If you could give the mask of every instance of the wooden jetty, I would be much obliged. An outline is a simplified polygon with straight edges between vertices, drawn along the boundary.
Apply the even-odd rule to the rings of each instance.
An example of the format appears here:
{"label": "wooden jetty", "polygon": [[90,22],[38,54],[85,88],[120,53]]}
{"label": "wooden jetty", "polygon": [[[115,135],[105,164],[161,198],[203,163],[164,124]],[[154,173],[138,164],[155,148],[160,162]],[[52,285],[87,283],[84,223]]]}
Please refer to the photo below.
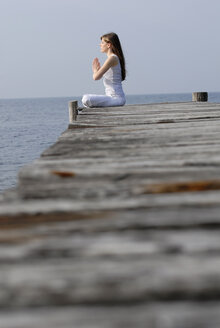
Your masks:
{"label": "wooden jetty", "polygon": [[220,104],[192,102],[188,103],[172,103],[89,109],[84,110],[61,136],[56,143],[44,152],[40,158],[21,169],[16,188],[0,195],[0,328],[70,328],[74,327],[93,328],[127,327],[144,328],[220,328],[220,169]]}

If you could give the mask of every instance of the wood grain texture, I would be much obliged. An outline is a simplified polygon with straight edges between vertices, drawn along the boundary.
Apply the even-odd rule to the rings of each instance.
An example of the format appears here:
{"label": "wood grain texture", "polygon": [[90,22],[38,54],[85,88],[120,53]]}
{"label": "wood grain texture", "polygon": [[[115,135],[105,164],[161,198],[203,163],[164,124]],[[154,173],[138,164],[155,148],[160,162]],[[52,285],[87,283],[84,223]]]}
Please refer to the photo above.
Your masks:
{"label": "wood grain texture", "polygon": [[173,103],[105,108],[84,109],[76,119],[51,147],[43,152],[42,157],[20,169],[17,187],[0,195],[0,328],[71,327],[97,328],[122,327],[177,328],[218,328],[220,324],[220,192],[219,188],[220,170],[220,104],[194,103]]}

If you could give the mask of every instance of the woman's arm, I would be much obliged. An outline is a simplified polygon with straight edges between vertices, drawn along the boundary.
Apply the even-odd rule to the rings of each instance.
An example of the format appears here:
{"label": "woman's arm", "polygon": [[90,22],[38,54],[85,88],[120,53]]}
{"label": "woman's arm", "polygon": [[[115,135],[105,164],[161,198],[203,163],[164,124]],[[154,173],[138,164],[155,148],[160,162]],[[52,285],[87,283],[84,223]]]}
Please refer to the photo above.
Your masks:
{"label": "woman's arm", "polygon": [[102,77],[109,68],[113,66],[116,66],[118,63],[117,57],[113,56],[109,56],[111,57],[108,57],[102,67],[100,64],[98,58],[95,58],[93,61],[92,67],[93,71],[93,78],[94,80],[98,80],[102,78]]}

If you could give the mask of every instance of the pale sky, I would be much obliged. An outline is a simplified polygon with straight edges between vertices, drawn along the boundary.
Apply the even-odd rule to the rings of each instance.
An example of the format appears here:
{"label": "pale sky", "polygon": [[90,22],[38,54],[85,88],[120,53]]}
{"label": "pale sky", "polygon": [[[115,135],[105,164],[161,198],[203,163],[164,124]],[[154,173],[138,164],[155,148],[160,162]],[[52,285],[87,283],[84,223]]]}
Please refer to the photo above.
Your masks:
{"label": "pale sky", "polygon": [[127,78],[123,85],[126,94],[177,93],[200,91],[220,91],[220,44],[219,40],[220,24],[220,0],[112,0],[108,1],[100,0],[0,0],[0,98],[13,98],[79,96],[85,93],[104,93],[102,81],[93,81],[92,76],[91,63],[94,57],[98,57],[102,63],[105,59],[105,54],[101,54],[99,46],[101,35],[113,31],[119,35],[124,52],[127,66]]}

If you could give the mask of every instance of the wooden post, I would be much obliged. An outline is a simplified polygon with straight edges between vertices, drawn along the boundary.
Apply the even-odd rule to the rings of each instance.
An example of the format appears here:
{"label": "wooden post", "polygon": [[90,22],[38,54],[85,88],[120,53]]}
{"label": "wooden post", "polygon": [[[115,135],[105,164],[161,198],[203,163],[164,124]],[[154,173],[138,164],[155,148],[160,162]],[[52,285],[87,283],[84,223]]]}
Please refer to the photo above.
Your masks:
{"label": "wooden post", "polygon": [[78,112],[78,102],[76,101],[70,101],[69,104],[69,123],[73,123],[71,122],[76,121],[77,116]]}
{"label": "wooden post", "polygon": [[199,102],[207,102],[208,100],[208,93],[206,92],[194,92],[192,95],[192,101]]}

